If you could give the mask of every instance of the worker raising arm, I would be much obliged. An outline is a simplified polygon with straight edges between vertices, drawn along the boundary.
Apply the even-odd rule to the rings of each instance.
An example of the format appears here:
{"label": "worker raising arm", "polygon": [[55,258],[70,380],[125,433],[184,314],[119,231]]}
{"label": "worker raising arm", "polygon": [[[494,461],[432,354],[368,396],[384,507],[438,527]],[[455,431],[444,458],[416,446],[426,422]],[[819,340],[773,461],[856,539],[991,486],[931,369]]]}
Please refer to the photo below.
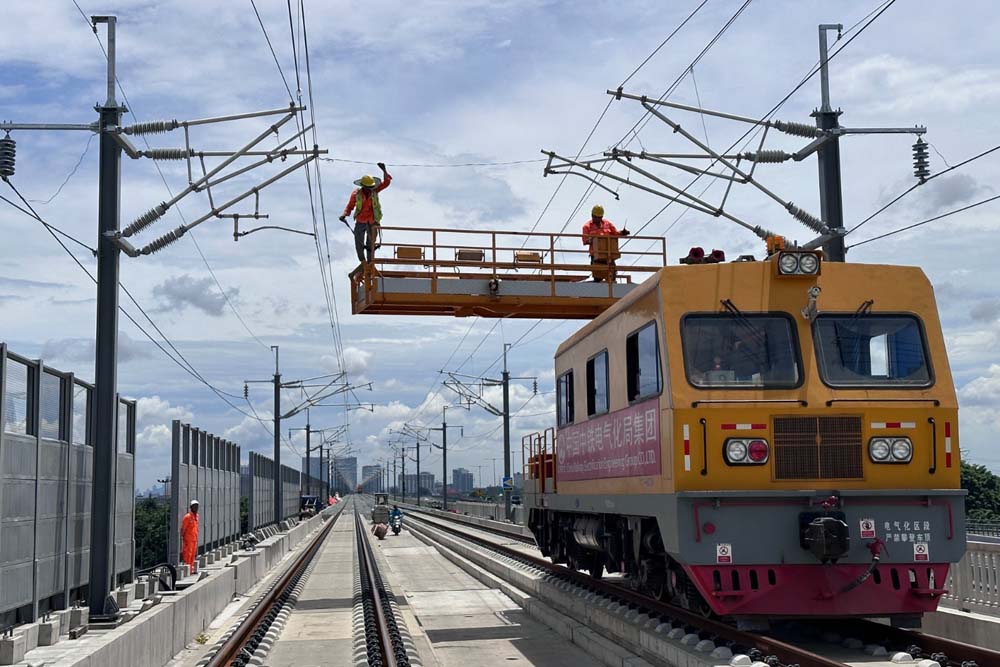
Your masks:
{"label": "worker raising arm", "polygon": [[379,162],[377,166],[382,170],[382,179],[369,175],[365,175],[353,183],[359,187],[352,192],[340,220],[346,223],[346,219],[349,215],[353,215],[355,221],[354,232],[356,251],[360,262],[371,262],[373,257],[378,229],[382,216],[382,212],[378,194],[390,185],[392,178],[387,171],[384,163]]}

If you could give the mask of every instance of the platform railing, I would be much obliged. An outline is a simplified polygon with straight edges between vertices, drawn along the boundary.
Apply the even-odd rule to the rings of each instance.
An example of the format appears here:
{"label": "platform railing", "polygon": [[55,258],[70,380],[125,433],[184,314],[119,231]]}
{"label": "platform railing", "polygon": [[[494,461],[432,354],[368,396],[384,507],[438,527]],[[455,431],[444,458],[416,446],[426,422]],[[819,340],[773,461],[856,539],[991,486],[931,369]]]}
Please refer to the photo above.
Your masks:
{"label": "platform railing", "polygon": [[966,533],[973,535],[980,535],[994,537],[1000,537],[1000,523],[990,522],[967,522],[966,527]]}
{"label": "platform railing", "polygon": [[[431,278],[433,294],[438,279],[455,277],[487,279],[498,277],[508,280],[525,280],[550,282],[552,296],[556,296],[556,283],[587,280],[593,269],[588,248],[583,242],[583,234],[482,230],[459,230],[381,226],[373,264],[378,274],[391,277],[412,277]],[[643,278],[666,266],[666,245],[664,237],[636,236],[628,239],[650,241],[645,250],[633,249],[636,245],[622,244],[615,259],[617,274],[614,280],[608,280],[610,294],[613,282],[631,282],[633,274]]]}
{"label": "platform railing", "polygon": [[1000,615],[1000,544],[970,541],[967,544],[966,554],[960,562],[950,568],[948,581],[945,587],[950,591],[942,597],[941,605],[950,608],[992,615]]}

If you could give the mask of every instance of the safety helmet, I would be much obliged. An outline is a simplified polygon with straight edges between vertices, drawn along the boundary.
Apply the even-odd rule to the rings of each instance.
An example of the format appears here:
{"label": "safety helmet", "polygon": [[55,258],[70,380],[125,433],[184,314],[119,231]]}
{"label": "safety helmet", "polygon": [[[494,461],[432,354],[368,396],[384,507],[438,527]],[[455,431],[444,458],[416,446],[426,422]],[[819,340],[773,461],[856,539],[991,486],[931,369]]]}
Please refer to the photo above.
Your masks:
{"label": "safety helmet", "polygon": [[376,178],[367,174],[362,177],[354,182],[358,186],[369,188],[378,186],[381,179]]}
{"label": "safety helmet", "polygon": [[603,217],[604,213],[604,209],[603,206],[598,204],[593,207],[591,212],[592,216]]}

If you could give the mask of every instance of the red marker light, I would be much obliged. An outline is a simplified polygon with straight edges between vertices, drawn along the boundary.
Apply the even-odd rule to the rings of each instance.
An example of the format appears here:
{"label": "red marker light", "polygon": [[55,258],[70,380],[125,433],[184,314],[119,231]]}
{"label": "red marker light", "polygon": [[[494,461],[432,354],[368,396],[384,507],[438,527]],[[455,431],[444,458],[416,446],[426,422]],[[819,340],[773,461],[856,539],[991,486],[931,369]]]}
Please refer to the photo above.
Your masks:
{"label": "red marker light", "polygon": [[716,527],[711,521],[704,523],[702,528],[704,533],[708,535],[714,534]]}
{"label": "red marker light", "polygon": [[754,440],[749,443],[748,450],[748,458],[752,461],[758,463],[766,461],[768,457],[768,446],[766,442],[762,440]]}

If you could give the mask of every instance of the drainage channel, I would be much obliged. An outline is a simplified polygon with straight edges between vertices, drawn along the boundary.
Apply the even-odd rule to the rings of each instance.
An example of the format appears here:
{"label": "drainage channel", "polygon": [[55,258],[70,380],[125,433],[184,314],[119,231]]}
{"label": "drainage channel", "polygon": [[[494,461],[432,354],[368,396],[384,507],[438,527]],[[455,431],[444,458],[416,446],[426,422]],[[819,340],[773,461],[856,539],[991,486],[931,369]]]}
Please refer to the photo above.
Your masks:
{"label": "drainage channel", "polygon": [[268,635],[277,633],[277,629],[273,627],[290,601],[297,596],[312,567],[315,557],[331,530],[345,510],[341,509],[329,519],[312,540],[252,607],[216,646],[212,652],[198,663],[199,667],[246,667],[260,651],[266,652]]}

